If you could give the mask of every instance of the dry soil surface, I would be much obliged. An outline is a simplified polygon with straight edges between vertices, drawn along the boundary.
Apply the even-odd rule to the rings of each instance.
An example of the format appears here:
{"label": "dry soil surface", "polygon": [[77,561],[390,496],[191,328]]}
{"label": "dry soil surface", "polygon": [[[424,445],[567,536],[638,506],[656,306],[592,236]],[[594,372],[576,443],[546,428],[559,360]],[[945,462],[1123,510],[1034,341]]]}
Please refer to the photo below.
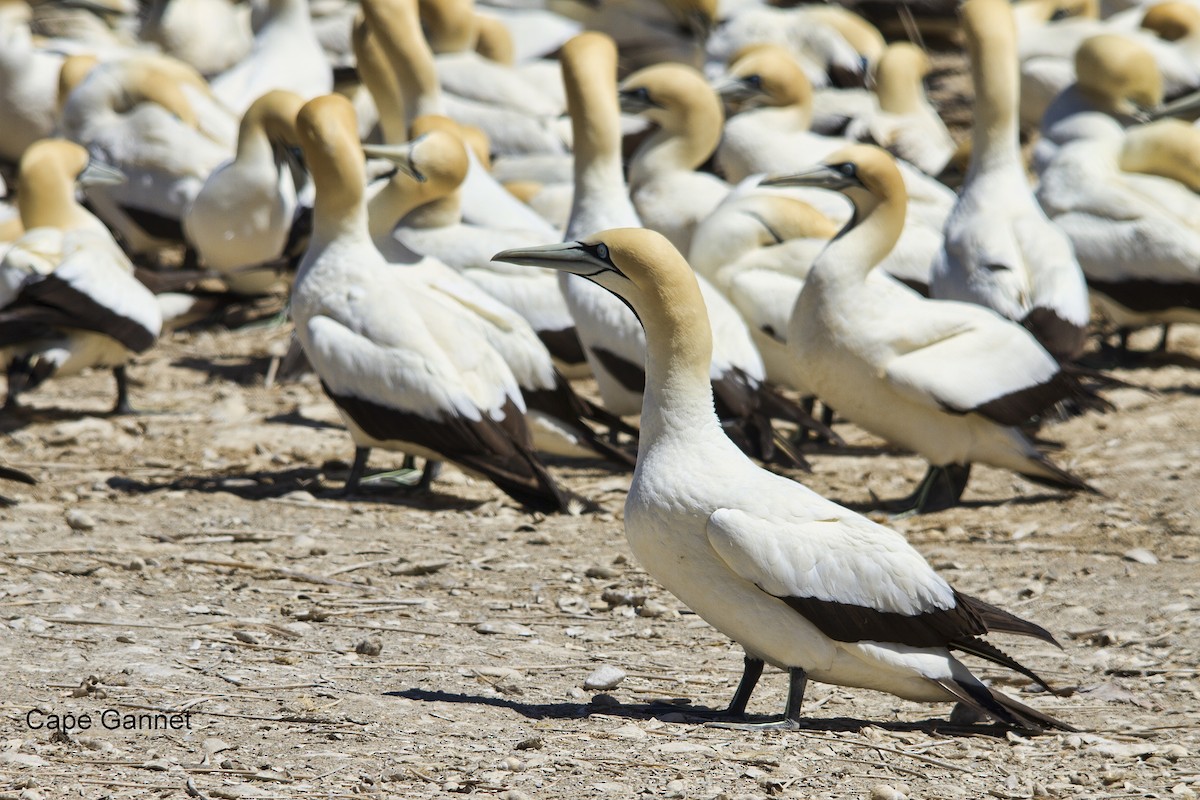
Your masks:
{"label": "dry soil surface", "polygon": [[[4,487],[21,505],[0,512],[0,797],[196,797],[487,796],[503,798],[744,797],[863,798],[1194,797],[1200,789],[1199,679],[1200,328],[1176,329],[1170,354],[1115,374],[1154,389],[1110,391],[1116,412],[1073,419],[1045,431],[1066,446],[1057,459],[1101,488],[1106,496],[1061,496],[997,471],[977,468],[962,508],[893,523],[957,587],[1040,622],[1061,637],[1063,652],[1033,640],[999,640],[1065,692],[1054,697],[1007,671],[970,661],[994,685],[1080,728],[1079,733],[1027,737],[947,724],[950,707],[914,704],[873,692],[811,684],[804,704],[809,726],[791,734],[714,729],[657,700],[717,708],[728,701],[741,671],[741,652],[662,590],[632,560],[622,534],[621,511],[629,476],[593,465],[553,465],[564,483],[604,504],[607,514],[541,517],[518,510],[487,485],[448,469],[432,496],[414,498],[392,491],[340,498],[351,443],[313,378],[265,389],[265,364],[285,343],[283,329],[175,334],[132,367],[141,416],[106,418],[113,385],[105,372],[59,380],[26,397],[31,413],[7,422],[2,458],[40,478],[37,487]],[[841,424],[850,446],[840,453],[812,453],[813,473],[795,476],[823,494],[853,505],[905,494],[923,472],[923,464]],[[781,711],[786,680],[769,669],[751,705],[758,714]],[[372,466],[396,466],[397,458],[379,452]]]}

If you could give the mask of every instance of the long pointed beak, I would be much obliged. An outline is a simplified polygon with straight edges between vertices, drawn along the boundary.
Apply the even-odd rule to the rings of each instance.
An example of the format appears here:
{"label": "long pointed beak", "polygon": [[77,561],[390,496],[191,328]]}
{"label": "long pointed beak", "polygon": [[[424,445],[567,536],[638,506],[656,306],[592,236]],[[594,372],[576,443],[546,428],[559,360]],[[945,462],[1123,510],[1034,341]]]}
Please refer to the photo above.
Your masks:
{"label": "long pointed beak", "polygon": [[611,267],[598,260],[579,242],[565,242],[531,247],[510,249],[497,253],[492,257],[492,261],[537,267],[548,268],[579,275],[595,275],[600,272],[611,271]]}
{"label": "long pointed beak", "polygon": [[759,185],[769,187],[773,186],[782,187],[809,187],[833,190],[838,190],[850,184],[845,175],[829,166],[823,165],[818,165],[810,169],[792,175],[782,176],[772,176],[762,181]]}
{"label": "long pointed beak", "polygon": [[713,82],[712,86],[724,102],[732,105],[742,104],[759,94],[743,80],[729,75],[724,75]]}
{"label": "long pointed beak", "polygon": [[93,159],[89,161],[85,168],[76,179],[77,184],[84,187],[97,186],[108,186],[124,184],[127,180],[126,174],[114,166]]}
{"label": "long pointed beak", "polygon": [[372,158],[380,158],[395,164],[400,171],[420,182],[426,182],[426,177],[415,165],[412,158],[412,150],[418,139],[414,141],[398,145],[384,145],[366,144],[362,146],[365,155]]}
{"label": "long pointed beak", "polygon": [[1200,114],[1200,90],[1178,98],[1155,109],[1151,109],[1145,112],[1146,120],[1151,121],[1169,117],[1195,120]]}
{"label": "long pointed beak", "polygon": [[621,112],[625,114],[636,115],[653,108],[657,107],[653,102],[649,100],[636,90],[620,89],[618,91],[619,105]]}

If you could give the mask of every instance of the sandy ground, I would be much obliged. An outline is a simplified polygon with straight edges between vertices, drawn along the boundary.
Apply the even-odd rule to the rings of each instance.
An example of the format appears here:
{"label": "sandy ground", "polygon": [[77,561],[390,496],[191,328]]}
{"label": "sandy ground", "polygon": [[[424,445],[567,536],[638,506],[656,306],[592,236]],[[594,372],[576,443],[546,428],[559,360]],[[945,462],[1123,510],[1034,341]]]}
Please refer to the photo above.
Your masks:
{"label": "sandy ground", "polygon": [[[0,513],[0,673],[3,677],[0,797],[134,797],[151,788],[163,796],[229,797],[444,796],[575,798],[604,796],[861,798],[1193,797],[1200,788],[1200,684],[1197,680],[1200,488],[1200,328],[1175,332],[1171,354],[1117,374],[1157,391],[1114,390],[1115,413],[1073,419],[1047,432],[1067,447],[1058,459],[1102,488],[1107,497],[1059,496],[997,471],[977,468],[962,508],[895,523],[953,585],[1040,622],[1062,638],[1064,652],[1031,640],[998,640],[1068,694],[1052,697],[1006,671],[971,662],[999,687],[1083,730],[1028,739],[948,726],[949,706],[924,706],[865,691],[811,685],[804,705],[811,727],[788,734],[716,730],[654,701],[670,700],[717,708],[728,701],[740,673],[740,650],[669,597],[630,559],[619,520],[629,476],[594,466],[554,464],[563,482],[607,506],[607,514],[540,517],[519,511],[486,485],[449,470],[429,498],[384,492],[344,501],[339,495],[352,447],[313,379],[264,389],[263,367],[285,342],[283,330],[176,334],[133,366],[135,403],[155,413],[117,418],[94,416],[112,403],[112,381],[105,372],[59,380],[28,396],[33,414],[8,424],[2,457],[38,476],[40,485],[7,490],[21,505]],[[905,494],[924,471],[921,463],[841,425],[851,446],[841,453],[812,453],[814,472],[797,478],[848,505]],[[751,705],[756,714],[781,711],[786,680],[769,669]],[[166,730],[105,729],[159,711]],[[398,459],[379,452],[372,467],[397,466]]]}

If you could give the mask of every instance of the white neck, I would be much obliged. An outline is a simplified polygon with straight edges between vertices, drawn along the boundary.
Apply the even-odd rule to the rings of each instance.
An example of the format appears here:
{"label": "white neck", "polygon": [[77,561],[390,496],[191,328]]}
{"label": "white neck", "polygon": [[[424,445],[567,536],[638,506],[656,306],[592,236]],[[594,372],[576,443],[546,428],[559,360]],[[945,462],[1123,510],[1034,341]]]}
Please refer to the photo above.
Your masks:
{"label": "white neck", "polygon": [[856,285],[865,280],[869,274],[893,249],[903,228],[907,203],[893,200],[871,203],[860,201],[855,203],[855,215],[823,251],[814,264],[808,280],[813,280],[825,286]]}

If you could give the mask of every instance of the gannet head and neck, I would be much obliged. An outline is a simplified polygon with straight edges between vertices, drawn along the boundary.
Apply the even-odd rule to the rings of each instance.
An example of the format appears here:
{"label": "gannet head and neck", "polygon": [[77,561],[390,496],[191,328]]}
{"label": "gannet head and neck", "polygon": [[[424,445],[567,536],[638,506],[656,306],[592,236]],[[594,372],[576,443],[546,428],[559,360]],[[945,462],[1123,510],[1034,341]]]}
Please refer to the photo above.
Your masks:
{"label": "gannet head and neck", "polygon": [[237,156],[241,158],[277,147],[291,148],[300,146],[295,126],[296,118],[300,109],[304,104],[304,99],[292,92],[283,90],[272,90],[254,101],[244,114],[239,128]]}
{"label": "gannet head and neck", "polygon": [[601,229],[641,224],[627,193],[622,163],[620,110],[617,92],[617,48],[610,36],[595,32],[585,32],[574,37],[562,46],[560,58],[568,111],[572,124],[574,151],[574,192],[572,209],[566,232],[567,239],[580,238]]}
{"label": "gannet head and neck", "polygon": [[364,154],[358,139],[356,114],[349,100],[339,95],[326,95],[307,102],[299,111],[296,122],[297,133],[307,166],[315,187],[313,247],[345,236],[365,240],[368,236],[366,208],[364,202],[365,175]]}
{"label": "gannet head and neck", "polygon": [[817,167],[795,175],[771,178],[763,182],[763,186],[806,186],[836,191],[846,196],[855,208],[852,218],[817,259],[809,279],[828,280],[842,275],[847,280],[860,282],[891,252],[903,230],[907,207],[907,194],[903,180],[894,160],[886,151],[871,145],[854,145],[838,151],[828,157]]}
{"label": "gannet head and neck", "polygon": [[396,164],[399,170],[386,187],[374,196],[368,205],[372,237],[389,236],[399,222],[414,227],[439,227],[461,222],[460,187],[467,174],[469,160],[457,123],[448,118],[430,115],[417,118],[413,124],[414,140],[398,145],[367,145],[362,147],[366,155],[386,159]]}
{"label": "gannet head and neck", "polygon": [[619,90],[620,107],[623,112],[642,116],[659,127],[637,150],[630,165],[629,176],[631,186],[635,188],[659,174],[676,170],[691,171],[703,164],[711,155],[720,141],[724,115],[719,97],[698,71],[680,64],[664,63],[637,71],[621,83]]}
{"label": "gannet head and neck", "polygon": [[19,166],[20,191],[17,198],[18,209],[23,227],[27,230],[40,227],[52,227],[64,230],[101,226],[100,222],[76,200],[76,186],[116,185],[125,182],[125,175],[114,167],[91,160],[86,149],[80,145],[63,139],[43,139],[29,146],[22,155]]}
{"label": "gannet head and neck", "polygon": [[1149,7],[1141,22],[1141,27],[1152,31],[1161,39],[1173,42],[1185,39],[1191,39],[1200,34],[1200,10],[1189,3],[1178,0],[1168,0]]}
{"label": "gannet head and neck", "polygon": [[961,7],[962,25],[970,58],[975,97],[972,139],[973,143],[968,178],[980,171],[1006,165],[1020,165],[1019,124],[1019,89],[1020,81],[1016,25],[1011,7],[1007,0],[969,0]]}
{"label": "gannet head and neck", "polygon": [[732,111],[746,111],[758,109],[756,116],[782,117],[787,126],[796,131],[807,131],[811,126],[813,94],[811,83],[799,65],[786,49],[776,44],[762,44],[745,48],[734,55],[724,76],[715,86],[719,94]]}
{"label": "gannet head and neck", "polygon": [[610,229],[578,241],[503,251],[492,257],[496,261],[555,269],[585,278],[615,294],[629,306],[643,323],[647,342],[646,385],[641,424],[643,447],[668,430],[697,431],[708,425],[719,432],[709,375],[712,356],[712,336],[707,312],[695,275],[680,253],[659,233],[643,228]]}
{"label": "gannet head and neck", "polygon": [[882,111],[899,115],[917,113],[929,107],[923,82],[932,70],[932,62],[924,50],[909,42],[898,42],[890,45],[884,50],[876,67],[874,89]]}
{"label": "gannet head and neck", "polygon": [[1161,106],[1163,98],[1163,81],[1153,55],[1139,43],[1117,34],[1101,34],[1085,40],[1075,53],[1076,88],[1094,109],[1118,118],[1141,119]]}
{"label": "gannet head and neck", "polygon": [[422,32],[416,0],[366,0],[361,4],[365,17],[395,75],[403,102],[404,112],[409,123],[418,116],[444,113],[440,84],[437,76],[433,53]]}

